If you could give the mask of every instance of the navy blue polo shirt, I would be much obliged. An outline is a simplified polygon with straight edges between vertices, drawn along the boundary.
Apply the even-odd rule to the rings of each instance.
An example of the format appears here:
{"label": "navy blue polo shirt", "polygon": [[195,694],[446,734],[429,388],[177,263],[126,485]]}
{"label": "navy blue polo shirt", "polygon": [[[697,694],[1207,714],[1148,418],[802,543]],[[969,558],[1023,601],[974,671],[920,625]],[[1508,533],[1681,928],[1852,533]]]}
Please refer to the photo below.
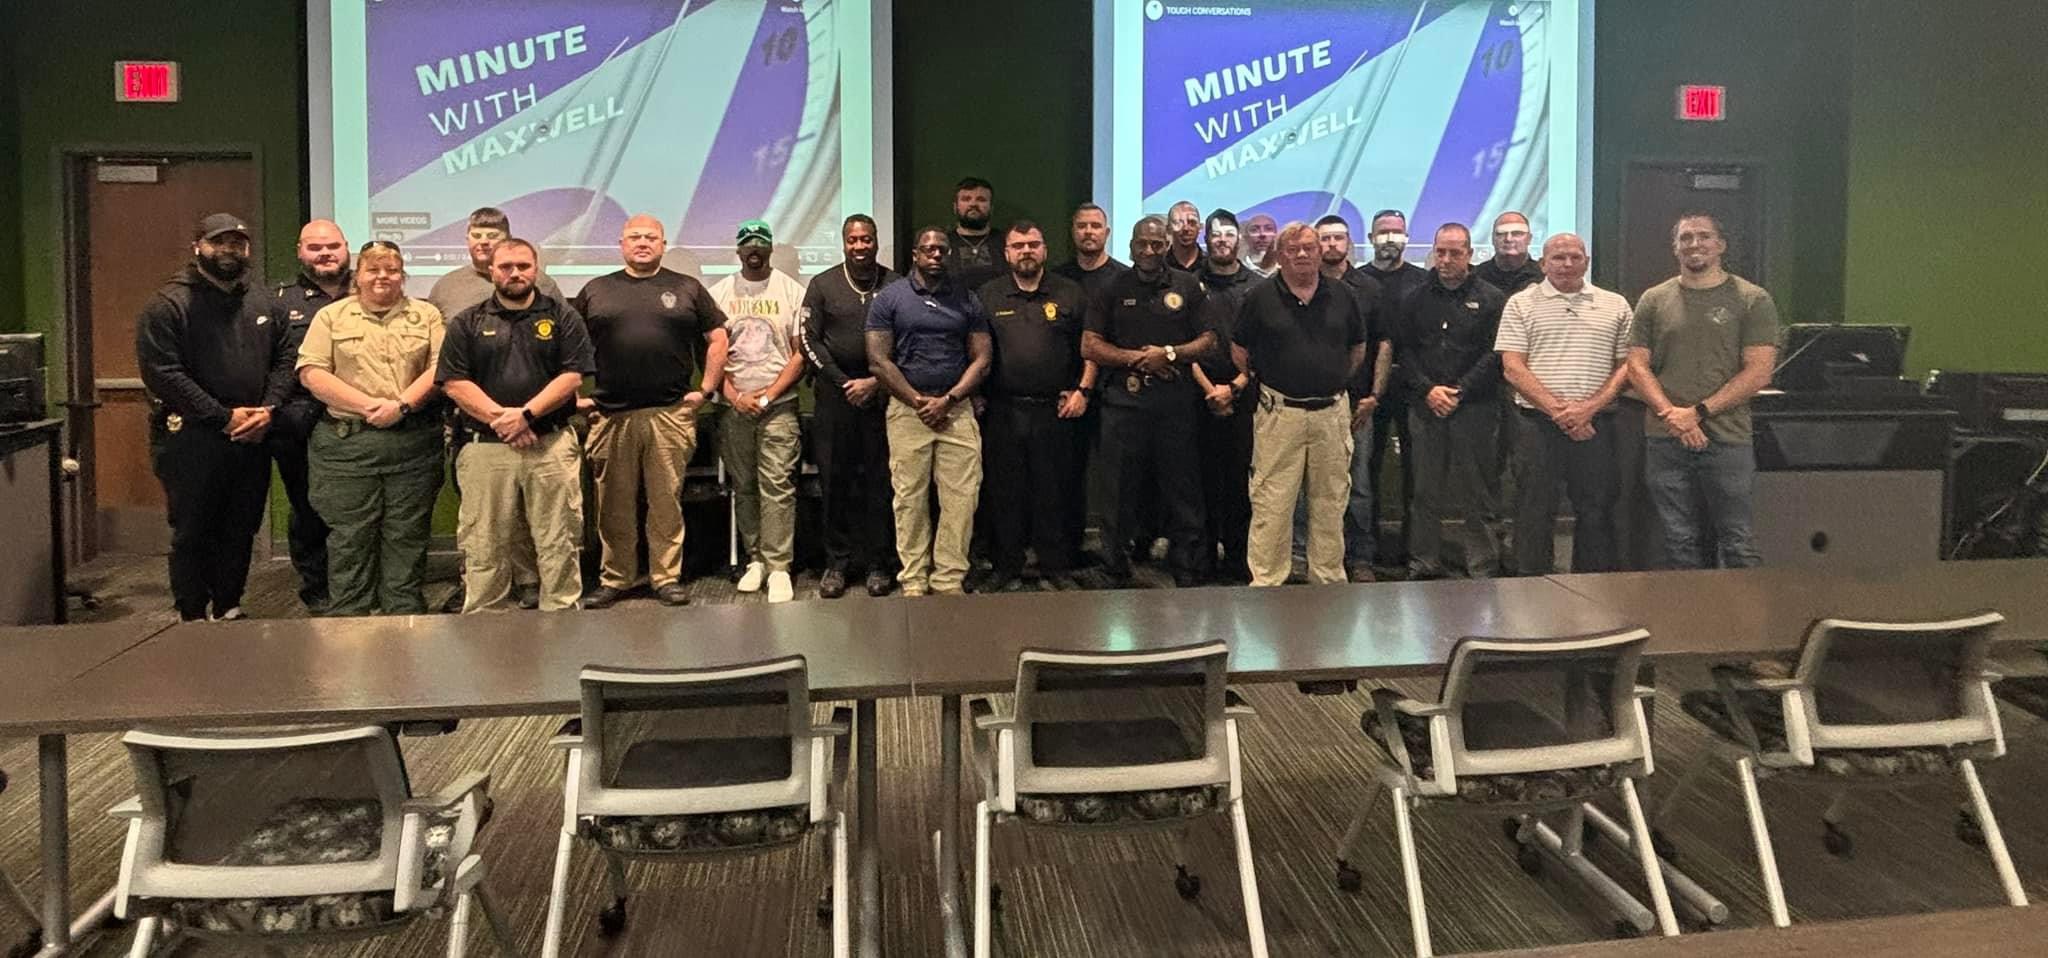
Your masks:
{"label": "navy blue polo shirt", "polygon": [[970,362],[968,343],[970,334],[990,332],[987,314],[976,295],[950,279],[942,280],[936,288],[925,289],[916,273],[885,287],[871,303],[864,330],[890,332],[893,336],[892,359],[911,387],[921,395],[940,396],[956,385]]}

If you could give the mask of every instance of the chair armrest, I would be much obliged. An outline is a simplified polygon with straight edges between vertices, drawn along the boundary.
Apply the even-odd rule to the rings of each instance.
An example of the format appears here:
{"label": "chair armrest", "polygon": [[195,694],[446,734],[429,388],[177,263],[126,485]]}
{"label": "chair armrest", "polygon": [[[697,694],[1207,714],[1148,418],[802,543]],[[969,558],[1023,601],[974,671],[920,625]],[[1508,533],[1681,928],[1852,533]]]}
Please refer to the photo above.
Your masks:
{"label": "chair armrest", "polygon": [[455,782],[428,796],[417,796],[404,802],[399,810],[403,813],[427,813],[442,810],[456,805],[472,793],[487,793],[490,777],[486,772],[471,772],[464,775]]}
{"label": "chair armrest", "polygon": [[1714,666],[1710,671],[1718,684],[1725,682],[1733,689],[1781,692],[1804,688],[1804,683],[1794,678],[1760,678],[1742,666],[1729,665]]}
{"label": "chair armrest", "polygon": [[108,814],[116,819],[132,820],[142,818],[144,813],[139,801],[139,797],[131,797],[110,808]]}
{"label": "chair armrest", "polygon": [[547,742],[547,746],[552,749],[564,749],[581,747],[583,743],[581,717],[568,719]]}
{"label": "chair armrest", "polygon": [[996,713],[992,702],[986,697],[977,696],[966,698],[966,705],[974,725],[978,730],[991,731],[1015,728],[1015,716]]}
{"label": "chair armrest", "polygon": [[1449,714],[1448,710],[1440,703],[1426,702],[1409,697],[1393,689],[1381,687],[1373,689],[1370,694],[1376,709],[1384,705],[1403,714],[1421,717],[1431,717]]}
{"label": "chair armrest", "polygon": [[1979,674],[1978,679],[1988,684],[1994,684],[2003,680],[2005,676],[2002,673],[1986,670]]}
{"label": "chair armrest", "polygon": [[1746,671],[1736,667],[1723,666],[1714,668],[1711,672],[1728,718],[1741,743],[1760,762],[1764,753],[1759,735],[1738,692],[1751,690],[1773,692],[1782,696],[1785,691],[1801,688],[1800,683],[1789,680],[1758,680]]}
{"label": "chair armrest", "polygon": [[1649,700],[1655,697],[1656,691],[1653,686],[1638,685],[1633,688],[1633,694],[1636,699],[1643,700]]}
{"label": "chair armrest", "polygon": [[1396,716],[1405,704],[1419,704],[1391,689],[1376,688],[1371,691],[1373,723],[1361,722],[1362,729],[1376,730],[1385,748],[1396,761],[1411,794],[1418,790],[1413,761],[1399,727]]}
{"label": "chair armrest", "polygon": [[828,722],[811,726],[811,736],[820,738],[845,736],[851,732],[854,715],[853,709],[848,706],[836,706]]}
{"label": "chair armrest", "polygon": [[1225,706],[1224,713],[1227,717],[1238,718],[1249,718],[1257,716],[1257,712],[1243,697],[1237,690],[1226,687],[1225,692]]}

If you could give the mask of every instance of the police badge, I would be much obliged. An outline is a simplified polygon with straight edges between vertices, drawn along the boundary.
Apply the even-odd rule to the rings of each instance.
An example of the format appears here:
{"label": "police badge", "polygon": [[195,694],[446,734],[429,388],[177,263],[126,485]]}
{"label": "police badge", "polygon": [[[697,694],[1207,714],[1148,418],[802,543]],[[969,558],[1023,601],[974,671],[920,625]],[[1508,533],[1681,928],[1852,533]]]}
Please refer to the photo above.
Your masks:
{"label": "police badge", "polygon": [[165,425],[168,432],[172,433],[176,433],[182,430],[184,422],[183,418],[180,414],[172,413],[166,416]]}
{"label": "police badge", "polygon": [[1176,311],[1183,305],[1184,301],[1183,297],[1176,291],[1169,291],[1163,296],[1163,301],[1165,305],[1169,310]]}
{"label": "police badge", "polygon": [[1048,301],[1043,307],[1045,319],[1049,322],[1053,322],[1057,320],[1058,312],[1058,308],[1056,304]]}
{"label": "police badge", "polygon": [[1143,388],[1143,380],[1141,375],[1137,373],[1130,373],[1126,375],[1125,384],[1126,391],[1130,394],[1135,395],[1139,394]]}
{"label": "police badge", "polygon": [[534,325],[535,338],[541,341],[552,340],[555,329],[555,324],[553,318],[540,318]]}
{"label": "police badge", "polygon": [[673,291],[665,291],[660,294],[659,299],[665,309],[675,309],[678,299]]}

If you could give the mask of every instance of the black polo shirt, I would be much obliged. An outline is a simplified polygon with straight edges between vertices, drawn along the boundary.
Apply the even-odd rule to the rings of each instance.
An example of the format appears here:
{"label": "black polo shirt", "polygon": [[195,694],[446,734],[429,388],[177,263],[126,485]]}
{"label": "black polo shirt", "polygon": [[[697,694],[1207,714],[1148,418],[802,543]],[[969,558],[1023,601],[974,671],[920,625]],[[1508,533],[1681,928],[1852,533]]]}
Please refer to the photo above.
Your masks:
{"label": "black polo shirt", "polygon": [[1433,281],[1434,273],[1413,263],[1404,262],[1392,270],[1381,270],[1371,261],[1353,268],[1360,277],[1369,277],[1379,284],[1382,296],[1379,306],[1380,324],[1387,332],[1387,338],[1391,338],[1391,324],[1401,302],[1410,292],[1426,283]]}
{"label": "black polo shirt", "polygon": [[[314,315],[322,308],[348,295],[353,283],[352,271],[345,267],[337,281],[342,296],[332,296],[302,270],[292,281],[278,285],[272,292],[274,321],[286,323],[285,347],[295,363]],[[292,424],[301,438],[323,414],[323,406],[295,376],[290,396],[278,413]]]}
{"label": "black polo shirt", "polygon": [[595,405],[608,413],[673,405],[696,387],[695,358],[697,347],[727,320],[699,279],[662,267],[649,277],[636,277],[623,270],[589,280],[572,302],[573,310],[582,316],[592,345],[596,369]]}
{"label": "black polo shirt", "polygon": [[948,230],[950,248],[944,261],[949,278],[963,290],[972,291],[1008,271],[1003,239],[1006,230],[992,227],[985,235],[973,237],[960,235],[957,227]]}
{"label": "black polo shirt", "polygon": [[1198,243],[1196,250],[1196,257],[1192,262],[1184,264],[1179,261],[1177,251],[1170,245],[1162,260],[1168,268],[1192,274],[1198,273],[1204,269],[1207,264],[1208,258]]}
{"label": "black polo shirt", "polygon": [[1235,378],[1237,371],[1230,352],[1238,310],[1251,285],[1264,278],[1246,265],[1231,273],[1219,274],[1212,271],[1212,264],[1206,258],[1197,274],[1214,305],[1215,329],[1218,346],[1198,362],[1212,383],[1221,383]]}
{"label": "black polo shirt", "polygon": [[1410,292],[1402,301],[1393,324],[1393,342],[1402,368],[1399,383],[1410,400],[1419,401],[1435,385],[1455,386],[1461,390],[1461,403],[1494,396],[1501,377],[1501,365],[1494,346],[1506,297],[1496,288],[1469,273],[1457,287],[1446,287],[1438,277]]}
{"label": "black polo shirt", "polygon": [[1472,272],[1485,282],[1497,288],[1507,297],[1511,297],[1525,289],[1545,279],[1539,260],[1533,257],[1527,258],[1521,266],[1511,269],[1506,267],[1496,257],[1473,266]]}
{"label": "black polo shirt", "polygon": [[870,305],[881,290],[900,277],[893,271],[877,263],[875,277],[858,288],[854,285],[843,265],[818,274],[808,284],[800,312],[801,322],[800,342],[808,362],[816,371],[817,378],[836,388],[843,388],[849,380],[871,376],[866,353],[865,327]]}
{"label": "black polo shirt", "polygon": [[1308,301],[1301,301],[1278,274],[1248,287],[1236,319],[1237,343],[1249,353],[1249,365],[1264,384],[1286,395],[1304,399],[1332,396],[1346,389],[1351,347],[1371,342],[1367,326],[1368,307],[1361,304],[1362,294],[1350,284],[1318,275],[1317,289]]}
{"label": "black polo shirt", "polygon": [[1083,269],[1077,260],[1069,260],[1051,268],[1052,272],[1078,283],[1082,286],[1087,299],[1092,300],[1108,282],[1129,269],[1128,265],[1109,256],[1101,266],[1091,270]]}
{"label": "black polo shirt", "polygon": [[[1362,398],[1372,393],[1372,382],[1375,352],[1388,337],[1387,323],[1390,311],[1386,305],[1387,299],[1385,286],[1378,277],[1386,275],[1362,266],[1353,266],[1343,277],[1343,281],[1356,293],[1359,306],[1364,315],[1364,327],[1366,331],[1367,355],[1347,385],[1353,398]],[[1421,271],[1426,279],[1427,272]]]}
{"label": "black polo shirt", "polygon": [[1051,273],[1042,273],[1038,287],[1028,292],[1018,288],[1015,274],[991,280],[977,294],[989,315],[994,348],[994,360],[989,392],[994,397],[1056,398],[1060,392],[1077,388],[1082,364],[1078,346],[1086,314],[1085,294],[1079,283]]}
{"label": "black polo shirt", "polygon": [[[594,373],[593,348],[582,318],[573,307],[536,291],[531,305],[517,311],[504,307],[495,295],[449,320],[436,374],[437,386],[456,380],[472,381],[493,401],[506,407],[521,405],[533,398],[555,377],[565,372]],[[566,401],[534,423],[535,432],[551,431],[567,423],[575,403]],[[488,431],[490,426],[472,421],[472,427]]]}
{"label": "black polo shirt", "polygon": [[[1147,280],[1134,268],[1111,280],[1089,304],[1083,327],[1121,349],[1133,350],[1151,346],[1178,345],[1192,341],[1205,332],[1213,332],[1217,324],[1205,291],[1192,273],[1164,268],[1157,277]],[[1196,398],[1194,381],[1181,363],[1170,378],[1160,379],[1144,376],[1131,369],[1106,370],[1102,392],[1106,404],[1157,407]]]}

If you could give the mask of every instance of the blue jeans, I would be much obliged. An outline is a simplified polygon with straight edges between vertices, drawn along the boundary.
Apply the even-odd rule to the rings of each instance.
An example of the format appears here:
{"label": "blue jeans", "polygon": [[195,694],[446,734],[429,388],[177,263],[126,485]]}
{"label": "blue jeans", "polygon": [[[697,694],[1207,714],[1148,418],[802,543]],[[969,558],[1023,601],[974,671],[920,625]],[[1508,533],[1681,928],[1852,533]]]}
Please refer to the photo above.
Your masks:
{"label": "blue jeans", "polygon": [[[1352,434],[1354,444],[1350,461],[1350,493],[1344,517],[1344,560],[1346,568],[1371,565],[1375,554],[1375,522],[1374,476],[1371,469],[1371,452],[1374,424],[1369,416]],[[1305,563],[1308,524],[1306,500],[1304,496],[1297,501],[1293,522],[1293,560],[1298,565]]]}
{"label": "blue jeans", "polygon": [[1665,568],[1701,568],[1713,561],[1705,554],[1703,540],[1710,528],[1721,567],[1756,567],[1762,563],[1752,535],[1752,493],[1755,469],[1753,445],[1712,442],[1698,453],[1687,449],[1677,439],[1666,436],[1649,436],[1645,448],[1645,474],[1651,498],[1664,529]]}

